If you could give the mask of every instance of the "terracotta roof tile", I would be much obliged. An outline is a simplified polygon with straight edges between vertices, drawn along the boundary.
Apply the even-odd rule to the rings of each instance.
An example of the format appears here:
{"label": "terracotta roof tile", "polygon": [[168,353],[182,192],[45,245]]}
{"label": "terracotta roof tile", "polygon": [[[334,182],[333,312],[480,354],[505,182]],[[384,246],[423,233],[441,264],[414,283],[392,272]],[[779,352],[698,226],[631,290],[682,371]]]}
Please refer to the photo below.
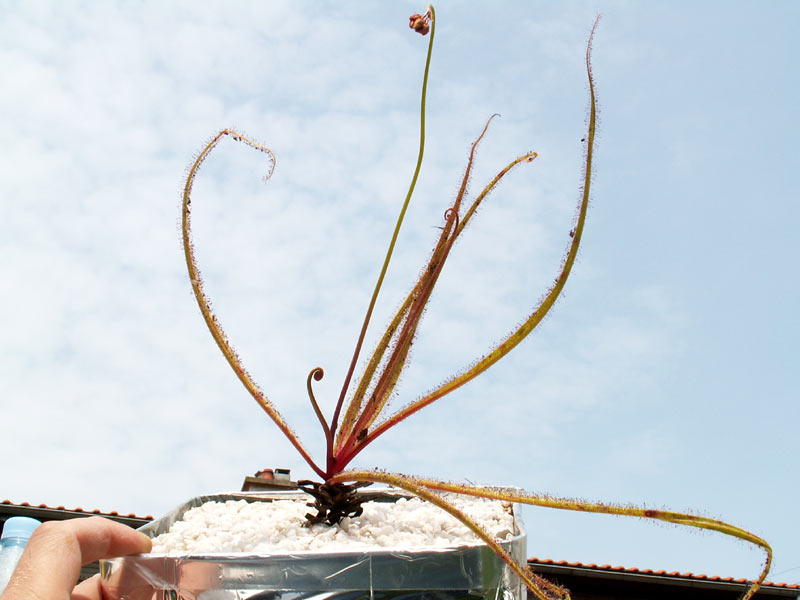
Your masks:
{"label": "terracotta roof tile", "polygon": [[[748,583],[751,581],[745,578],[740,578],[713,576],[709,576],[705,574],[681,573],[677,571],[667,572],[663,570],[654,571],[650,569],[627,568],[619,566],[613,568],[610,564],[598,565],[594,563],[586,564],[578,562],[561,561],[557,561],[550,559],[541,559],[534,557],[528,559],[528,563],[538,563],[544,565],[552,565],[588,569],[593,569],[607,571],[622,571],[627,573],[648,574],[681,578],[686,579],[717,581],[737,583]],[[782,588],[795,589],[800,589],[800,584],[793,584],[769,581],[765,581],[763,585]]]}
{"label": "terracotta roof tile", "polygon": [[[79,507],[68,509],[61,505],[54,507],[43,504],[38,504],[35,508],[49,509],[54,510],[69,510],[70,512],[74,512],[92,514],[103,516],[124,516],[137,519],[150,520],[154,520],[152,515],[141,516],[131,513],[124,515],[120,515],[117,511],[105,512],[98,509],[88,510]],[[27,502],[16,503],[9,500],[3,500],[0,504],[9,506],[34,507],[31,503]]]}

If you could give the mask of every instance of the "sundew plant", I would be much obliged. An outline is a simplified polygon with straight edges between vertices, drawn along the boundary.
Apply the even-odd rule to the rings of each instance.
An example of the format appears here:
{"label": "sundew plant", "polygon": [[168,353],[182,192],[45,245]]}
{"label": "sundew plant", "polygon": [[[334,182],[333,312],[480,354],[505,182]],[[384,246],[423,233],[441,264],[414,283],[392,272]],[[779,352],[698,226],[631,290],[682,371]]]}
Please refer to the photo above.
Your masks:
{"label": "sundew plant", "polygon": [[360,515],[362,503],[369,497],[357,489],[377,482],[404,489],[452,514],[476,534],[514,570],[537,599],[567,598],[569,593],[516,563],[489,534],[441,495],[442,491],[565,510],[610,514],[662,521],[720,532],[762,547],[766,554],[764,568],[743,597],[751,598],[768,574],[773,553],[766,541],[734,525],[697,515],[525,493],[510,488],[473,486],[373,470],[347,470],[350,463],[379,437],[434,402],[476,378],[509,353],[536,328],[560,296],[574,264],[585,225],[591,185],[597,116],[594,79],[591,66],[591,48],[598,22],[593,25],[584,54],[589,93],[588,127],[585,135],[583,177],[579,203],[569,236],[568,248],[552,285],[521,323],[466,369],[452,376],[427,394],[392,412],[389,401],[397,392],[397,383],[408,363],[419,325],[456,240],[462,235],[486,198],[509,172],[536,159],[537,152],[529,152],[512,160],[491,179],[471,201],[466,197],[476,152],[494,117],[490,117],[471,146],[463,179],[454,200],[444,212],[437,241],[418,278],[379,339],[362,372],[356,373],[371,319],[422,165],[425,141],[426,93],[436,27],[435,11],[430,5],[425,13],[410,16],[410,28],[429,39],[421,92],[418,159],[373,291],[335,407],[330,418],[326,418],[314,394],[314,382],[323,379],[323,368],[312,367],[306,381],[307,394],[325,437],[326,456],[322,462],[312,457],[280,412],[255,383],[229,341],[212,309],[196,262],[191,232],[191,192],[200,167],[223,138],[229,137],[265,154],[270,164],[265,180],[271,178],[276,160],[269,148],[232,129],[224,129],[212,138],[200,152],[189,170],[184,189],[182,208],[182,232],[186,262],[194,294],[211,335],[241,382],[320,479],[300,482],[301,487],[314,497],[316,514],[308,514],[308,523],[334,526],[344,517]]}

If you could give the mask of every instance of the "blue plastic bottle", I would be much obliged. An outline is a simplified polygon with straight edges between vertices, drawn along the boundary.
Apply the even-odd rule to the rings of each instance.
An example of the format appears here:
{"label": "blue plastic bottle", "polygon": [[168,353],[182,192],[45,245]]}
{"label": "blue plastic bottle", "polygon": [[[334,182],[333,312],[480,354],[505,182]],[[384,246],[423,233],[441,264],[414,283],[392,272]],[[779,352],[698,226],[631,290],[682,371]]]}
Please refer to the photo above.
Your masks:
{"label": "blue plastic bottle", "polygon": [[27,517],[11,517],[5,521],[0,539],[0,595],[3,592],[23,552],[25,546],[33,531],[42,523],[38,520]]}

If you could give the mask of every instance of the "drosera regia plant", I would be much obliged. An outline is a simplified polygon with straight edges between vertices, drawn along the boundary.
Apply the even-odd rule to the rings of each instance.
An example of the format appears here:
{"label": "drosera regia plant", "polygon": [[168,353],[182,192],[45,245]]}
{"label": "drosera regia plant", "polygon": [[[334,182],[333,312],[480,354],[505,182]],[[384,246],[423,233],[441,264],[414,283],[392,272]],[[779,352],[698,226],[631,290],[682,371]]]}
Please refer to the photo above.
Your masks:
{"label": "drosera regia plant", "polygon": [[595,85],[591,65],[592,43],[599,19],[594,22],[584,55],[589,92],[588,130],[585,136],[583,178],[580,199],[565,257],[551,287],[522,323],[467,369],[455,375],[424,396],[388,415],[389,400],[406,365],[422,316],[456,239],[463,233],[481,205],[504,176],[521,165],[535,161],[537,152],[523,154],[506,165],[467,206],[467,189],[477,148],[494,117],[490,117],[471,147],[463,180],[452,204],[446,209],[440,235],[423,271],[383,333],[357,382],[353,379],[370,321],[420,170],[424,153],[426,92],[436,25],[435,11],[430,5],[425,13],[410,16],[410,27],[429,39],[421,92],[419,151],[416,166],[362,324],[349,367],[330,420],[326,419],[314,395],[313,382],[323,379],[323,369],[315,366],[308,375],[306,385],[310,402],[324,432],[327,452],[324,465],[316,462],[270,400],[254,382],[231,345],[211,309],[195,259],[191,233],[191,190],[201,164],[225,136],[266,154],[270,164],[265,180],[271,178],[276,161],[270,149],[229,128],[219,132],[201,151],[189,171],[183,192],[182,229],[185,256],[192,287],[202,314],[215,341],[241,382],[319,477],[320,482],[304,481],[299,485],[314,497],[316,513],[307,515],[309,524],[324,523],[333,526],[347,516],[357,516],[369,494],[358,493],[359,488],[378,482],[404,489],[452,514],[484,541],[519,575],[536,598],[568,598],[568,593],[515,562],[487,532],[442,496],[442,491],[559,509],[637,517],[716,531],[751,543],[765,550],[766,560],[760,575],[743,596],[750,599],[764,580],[770,568],[773,553],[767,542],[746,530],[718,520],[695,515],[623,505],[596,503],[522,492],[509,488],[488,488],[370,470],[347,470],[348,465],[371,443],[415,413],[480,375],[511,351],[536,328],[558,299],[574,264],[582,236],[589,201],[596,131]]}

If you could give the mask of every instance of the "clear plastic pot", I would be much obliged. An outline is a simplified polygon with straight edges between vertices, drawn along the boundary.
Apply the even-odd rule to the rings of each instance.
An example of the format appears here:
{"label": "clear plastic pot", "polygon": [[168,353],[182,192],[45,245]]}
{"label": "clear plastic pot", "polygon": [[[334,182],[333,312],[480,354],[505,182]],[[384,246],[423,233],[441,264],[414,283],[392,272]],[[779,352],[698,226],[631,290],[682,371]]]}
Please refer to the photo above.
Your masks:
{"label": "clear plastic pot", "polygon": [[[515,573],[486,545],[467,546],[404,549],[400,547],[363,551],[334,552],[306,551],[287,554],[209,554],[184,556],[149,554],[101,561],[101,584],[107,597],[123,600],[334,600],[378,599],[383,600],[452,600],[464,598],[494,600],[524,600],[525,590]],[[310,498],[303,493],[279,491],[209,495],[193,498],[159,519],[139,529],[152,537],[164,532],[189,509],[209,501],[245,500],[249,502],[266,502],[276,499],[296,499],[304,503]],[[525,562],[526,536],[516,509],[514,537],[500,544],[517,560]],[[378,501],[393,501],[408,494],[391,490],[385,493]]]}

